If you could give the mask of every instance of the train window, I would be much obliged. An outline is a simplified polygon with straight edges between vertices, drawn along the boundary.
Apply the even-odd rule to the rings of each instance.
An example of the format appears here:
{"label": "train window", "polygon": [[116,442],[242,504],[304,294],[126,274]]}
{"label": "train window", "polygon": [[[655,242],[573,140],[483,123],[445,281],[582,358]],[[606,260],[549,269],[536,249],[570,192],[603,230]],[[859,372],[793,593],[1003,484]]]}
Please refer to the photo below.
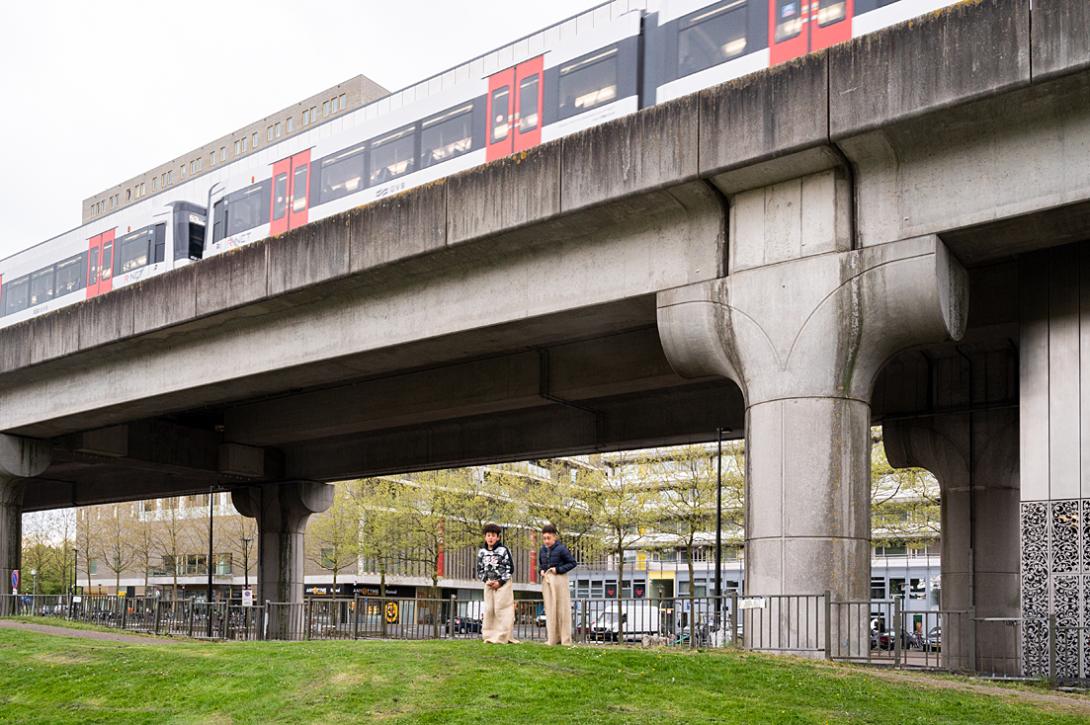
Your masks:
{"label": "train window", "polygon": [[560,68],[559,85],[559,118],[566,118],[612,101],[616,99],[618,70],[617,66],[618,52],[617,47],[592,54]]}
{"label": "train window", "polygon": [[54,269],[51,265],[49,268],[35,272],[30,275],[29,296],[29,303],[31,306],[43,303],[53,298],[54,294],[54,284],[55,276]]}
{"label": "train window", "polygon": [[775,0],[776,4],[775,29],[775,40],[778,42],[798,36],[802,29],[803,25],[801,9],[801,0]]}
{"label": "train window", "polygon": [[496,142],[504,139],[508,136],[509,130],[510,106],[510,94],[509,87],[504,86],[493,91],[491,101],[491,111],[493,119],[491,142]]}
{"label": "train window", "polygon": [[93,285],[98,282],[99,268],[99,250],[93,246],[89,251],[88,267],[88,271],[87,275],[88,285]]}
{"label": "train window", "polygon": [[270,180],[265,180],[227,196],[225,200],[226,236],[232,236],[243,231],[265,224],[269,222],[270,198]]}
{"label": "train window", "polygon": [[845,0],[820,0],[818,8],[817,19],[819,26],[823,27],[840,21],[844,19],[846,15],[846,4]]}
{"label": "train window", "polygon": [[117,252],[116,273],[123,274],[148,265],[151,258],[151,250],[153,234],[151,228],[144,228],[121,238],[117,242]]}
{"label": "train window", "polygon": [[309,166],[305,164],[296,168],[293,173],[292,200],[292,212],[301,212],[307,208],[307,179]]}
{"label": "train window", "polygon": [[56,296],[62,296],[83,288],[84,254],[79,254],[56,264]]}
{"label": "train window", "polygon": [[158,224],[153,226],[152,233],[153,236],[152,241],[153,252],[152,257],[152,263],[158,263],[164,261],[165,257],[165,248],[166,224]]}
{"label": "train window", "polygon": [[226,225],[226,213],[224,200],[221,199],[213,204],[213,242],[217,242],[224,238]]}
{"label": "train window", "polygon": [[12,314],[26,309],[28,305],[28,298],[29,278],[24,276],[4,285],[3,289],[4,295],[4,314]]}
{"label": "train window", "polygon": [[678,76],[684,76],[713,66],[741,55],[745,50],[747,43],[747,0],[731,0],[683,19],[679,26],[678,49]]}
{"label": "train window", "polygon": [[272,218],[278,220],[284,217],[287,209],[287,173],[283,173],[276,176],[274,180],[273,205],[273,213]]}
{"label": "train window", "polygon": [[436,164],[470,151],[472,147],[473,104],[469,103],[423,121],[421,125],[421,164],[423,168]]}
{"label": "train window", "polygon": [[538,102],[539,96],[539,85],[538,76],[536,74],[522,80],[519,87],[519,111],[518,128],[520,132],[530,131],[537,127],[539,114]]}
{"label": "train window", "polygon": [[383,183],[412,171],[414,166],[415,148],[414,127],[408,127],[371,142],[371,167],[369,181],[369,186]]}
{"label": "train window", "polygon": [[363,189],[366,170],[366,146],[362,144],[325,158],[317,163],[315,183],[319,185],[319,203],[327,202]]}
{"label": "train window", "polygon": [[112,274],[113,264],[113,241],[103,242],[102,251],[102,261],[100,271],[101,278],[104,280],[110,278]]}

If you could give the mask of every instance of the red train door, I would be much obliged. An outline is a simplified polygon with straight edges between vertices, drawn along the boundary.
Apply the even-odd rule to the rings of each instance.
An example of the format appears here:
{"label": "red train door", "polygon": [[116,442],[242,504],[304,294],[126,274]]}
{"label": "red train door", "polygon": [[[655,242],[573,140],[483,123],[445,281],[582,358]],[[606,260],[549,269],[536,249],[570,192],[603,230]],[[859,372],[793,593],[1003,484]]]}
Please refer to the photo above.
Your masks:
{"label": "red train door", "polygon": [[486,104],[487,127],[486,160],[491,161],[540,144],[541,132],[543,89],[543,56],[539,56],[490,76]]}
{"label": "red train door", "polygon": [[770,64],[775,65],[815,50],[819,50],[850,38],[854,0],[769,0],[769,30]]}
{"label": "red train door", "polygon": [[309,201],[309,188],[310,176],[309,171],[310,151],[309,149],[277,162],[273,165],[270,234],[277,235],[306,224],[308,219]]}
{"label": "red train door", "polygon": [[112,273],[114,249],[115,230],[110,230],[89,239],[87,259],[87,270],[86,297],[90,298],[111,291],[112,287]]}

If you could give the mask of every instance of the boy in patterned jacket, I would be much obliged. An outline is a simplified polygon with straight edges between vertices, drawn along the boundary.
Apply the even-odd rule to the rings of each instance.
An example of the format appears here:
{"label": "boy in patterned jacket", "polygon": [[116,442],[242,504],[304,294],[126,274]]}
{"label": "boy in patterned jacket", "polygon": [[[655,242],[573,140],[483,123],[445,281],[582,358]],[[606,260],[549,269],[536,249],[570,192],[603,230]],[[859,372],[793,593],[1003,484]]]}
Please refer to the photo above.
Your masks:
{"label": "boy in patterned jacket", "polygon": [[500,541],[501,528],[497,525],[490,523],[483,527],[484,543],[478,551],[476,565],[476,575],[484,584],[484,596],[485,608],[482,626],[482,637],[485,642],[494,643],[516,643],[513,634],[514,619],[513,574],[513,562],[510,552]]}

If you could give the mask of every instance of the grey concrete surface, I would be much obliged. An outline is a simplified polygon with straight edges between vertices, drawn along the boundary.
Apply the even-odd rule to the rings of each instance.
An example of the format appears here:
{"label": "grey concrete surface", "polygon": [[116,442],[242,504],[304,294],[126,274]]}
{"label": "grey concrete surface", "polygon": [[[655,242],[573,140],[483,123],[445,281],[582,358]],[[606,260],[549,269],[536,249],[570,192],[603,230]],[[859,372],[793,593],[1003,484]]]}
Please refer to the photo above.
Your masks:
{"label": "grey concrete surface", "polygon": [[41,441],[22,439],[8,435],[0,434],[0,578],[0,595],[12,594],[11,574],[13,570],[20,568],[22,541],[22,530],[21,525],[23,496],[25,480],[40,475],[48,468],[50,461],[49,446]]}

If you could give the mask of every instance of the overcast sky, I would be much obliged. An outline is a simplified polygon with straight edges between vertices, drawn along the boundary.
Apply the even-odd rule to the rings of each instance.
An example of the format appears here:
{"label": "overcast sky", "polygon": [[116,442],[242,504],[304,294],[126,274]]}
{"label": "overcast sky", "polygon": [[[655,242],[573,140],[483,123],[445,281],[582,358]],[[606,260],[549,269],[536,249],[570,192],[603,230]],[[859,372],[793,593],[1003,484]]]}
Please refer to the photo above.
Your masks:
{"label": "overcast sky", "polygon": [[138,0],[37,0],[4,3],[4,41],[0,46],[0,97],[5,102],[2,125],[7,173],[0,175],[0,258],[80,224],[82,199],[361,72],[392,91],[595,5],[600,0],[552,0],[542,3],[518,3],[489,0],[435,0],[286,2],[281,0],[188,0],[181,2]]}

